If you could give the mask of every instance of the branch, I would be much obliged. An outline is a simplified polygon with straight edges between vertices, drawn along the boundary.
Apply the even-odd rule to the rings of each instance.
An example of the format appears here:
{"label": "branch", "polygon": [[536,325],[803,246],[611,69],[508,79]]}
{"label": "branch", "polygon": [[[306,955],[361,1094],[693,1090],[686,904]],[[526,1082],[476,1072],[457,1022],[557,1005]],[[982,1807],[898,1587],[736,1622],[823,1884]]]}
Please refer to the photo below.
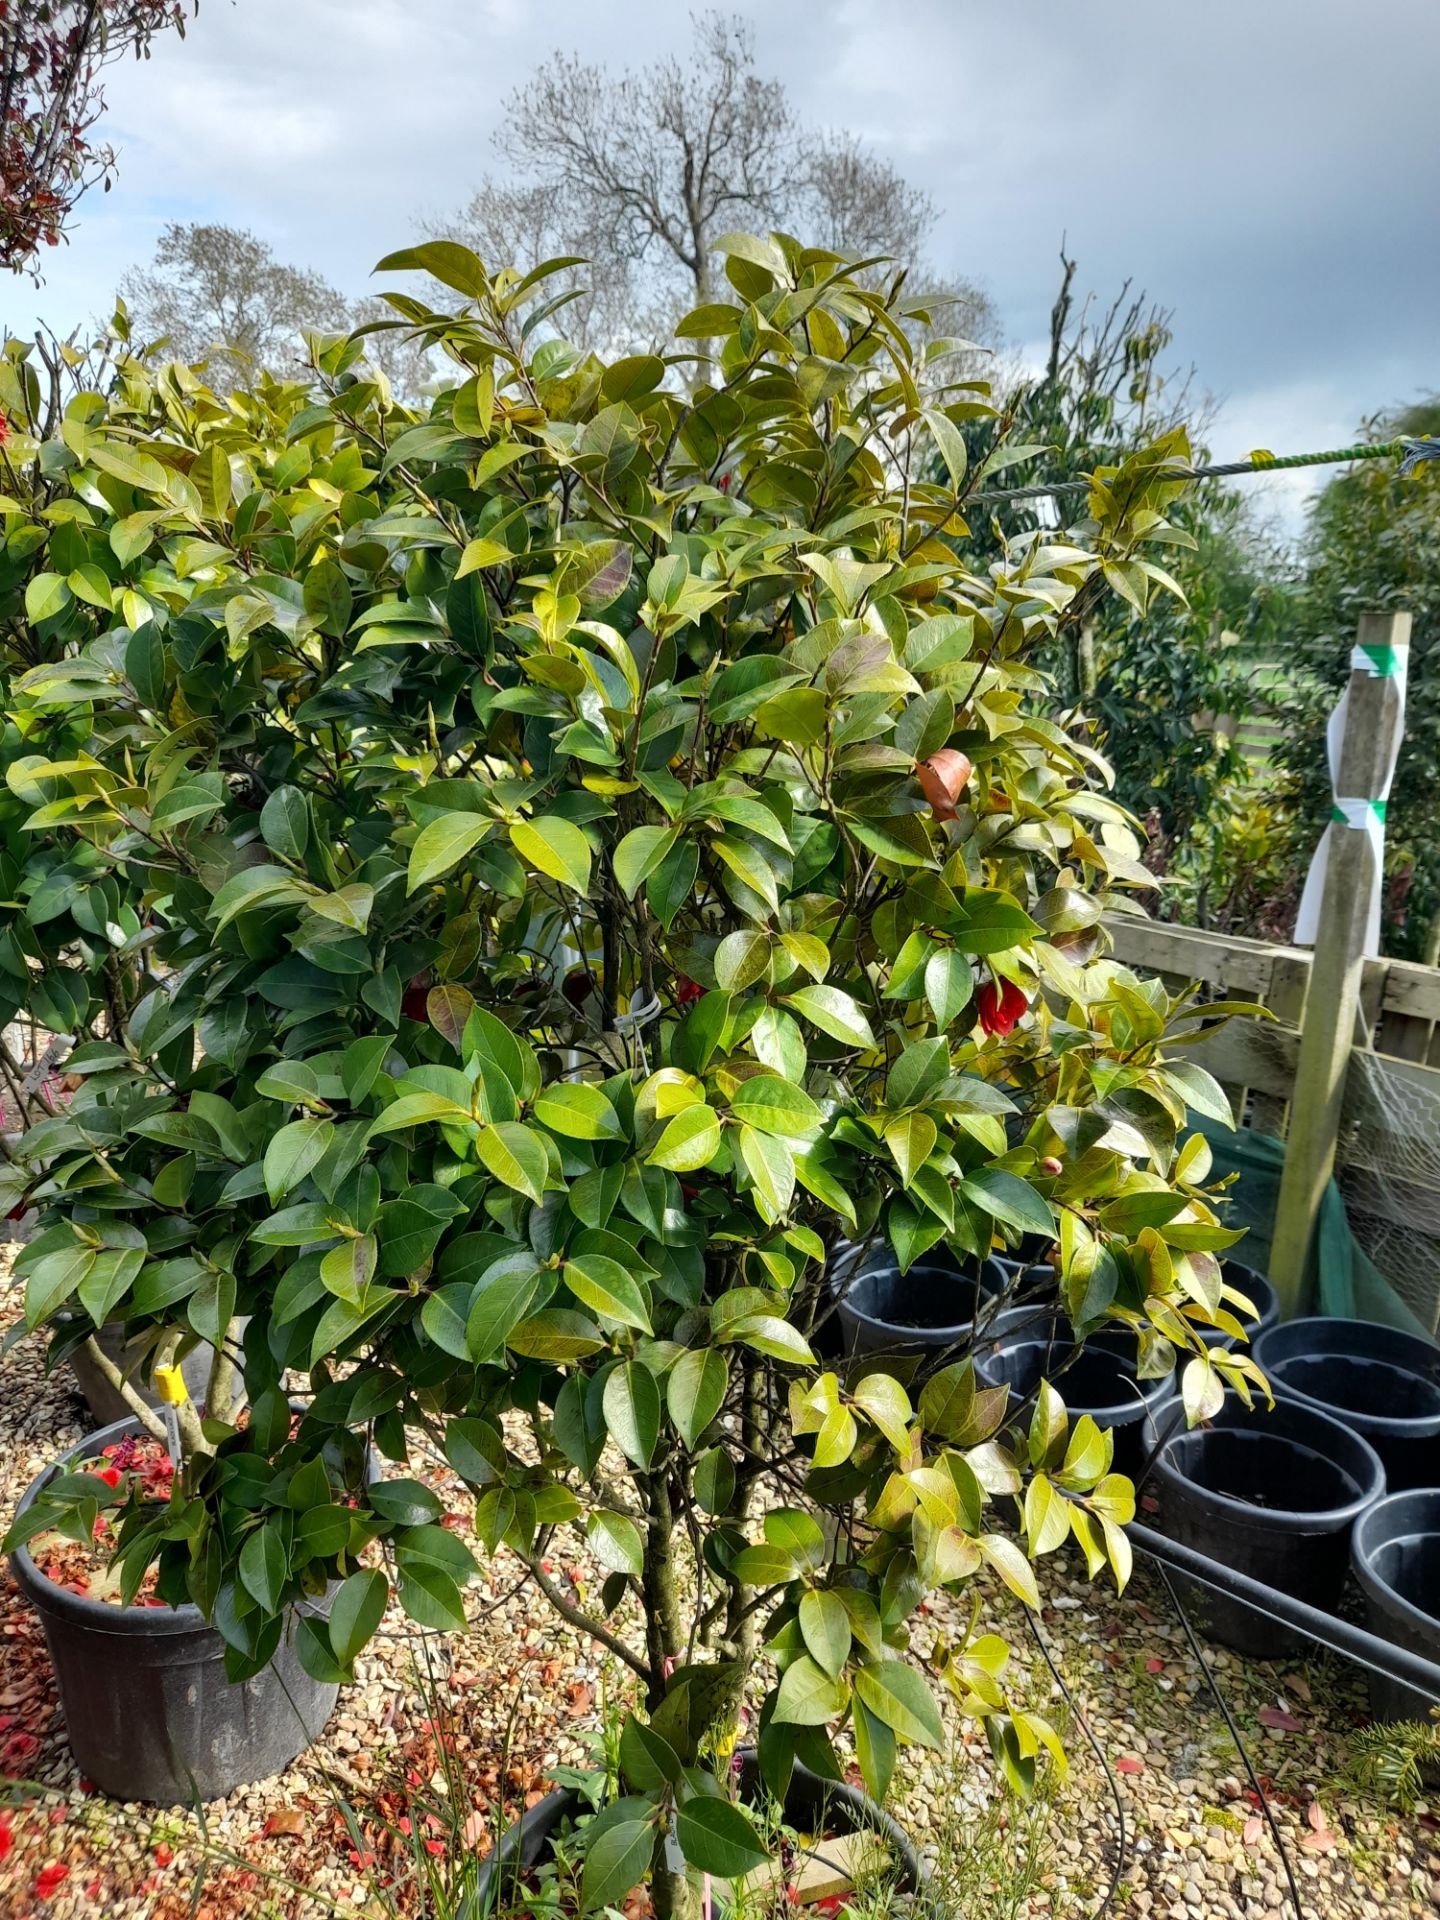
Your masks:
{"label": "branch", "polygon": [[526,1566],[551,1605],[565,1620],[603,1645],[632,1670],[649,1688],[654,1680],[651,1670],[619,1637],[568,1599],[546,1573],[538,1556],[525,1556]]}
{"label": "branch", "polygon": [[115,1363],[105,1354],[93,1334],[87,1336],[83,1344],[87,1356],[112,1388],[116,1391],[129,1409],[141,1422],[148,1435],[164,1443],[167,1437],[164,1424],[134,1388]]}

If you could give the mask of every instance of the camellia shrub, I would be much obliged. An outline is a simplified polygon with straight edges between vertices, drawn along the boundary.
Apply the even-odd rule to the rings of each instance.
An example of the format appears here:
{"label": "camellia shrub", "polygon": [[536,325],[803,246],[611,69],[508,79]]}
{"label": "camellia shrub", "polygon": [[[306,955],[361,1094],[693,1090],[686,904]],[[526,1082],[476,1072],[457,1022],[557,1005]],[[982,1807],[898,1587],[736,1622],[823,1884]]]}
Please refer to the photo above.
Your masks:
{"label": "camellia shrub", "polygon": [[[0,1037],[0,1105],[6,1132],[42,1116],[53,1099],[49,1084],[71,1042],[122,1028],[143,985],[145,936],[132,883],[101,849],[75,834],[50,835],[29,825],[37,797],[20,785],[0,789],[0,1030],[27,1019],[50,1037],[50,1059],[29,1060]],[[92,548],[106,545],[106,532],[89,533],[90,510],[73,492],[69,471],[71,455],[60,435],[64,380],[79,388],[88,373],[110,374],[114,363],[65,349],[34,365],[35,342],[0,339],[0,694],[6,712],[0,723],[0,763],[6,770],[27,757],[64,764],[82,750],[91,728],[88,705],[56,705],[21,717],[11,711],[10,688],[19,674],[62,659],[86,624],[46,618],[61,593],[92,617],[102,609],[109,624],[113,583],[92,561]]]}
{"label": "camellia shrub", "polygon": [[[118,382],[70,403],[57,439],[8,449],[57,490],[44,512],[8,499],[6,531],[26,556],[31,665],[12,682],[10,788],[32,837],[139,904],[144,991],[68,1061],[83,1089],[26,1137],[16,1186],[43,1214],[22,1261],[31,1327],[64,1313],[175,1347],[244,1333],[245,1418],[196,1420],[170,1503],[128,1502],[117,1522],[127,1590],[157,1563],[161,1596],[197,1602],[225,1634],[236,1678],[259,1670],[287,1631],[317,1677],[345,1678],[391,1596],[422,1626],[459,1628],[474,1563],[406,1456],[438,1449],[474,1494],[481,1541],[517,1554],[552,1603],[633,1671],[638,1696],[620,1747],[628,1791],[589,1827],[585,1903],[615,1902],[648,1871],[662,1913],[687,1899],[666,1835],[695,1873],[741,1874],[763,1856],[754,1828],[702,1762],[744,1705],[777,1792],[797,1756],[833,1775],[842,1733],[882,1795],[900,1742],[942,1739],[932,1674],[1023,1786],[1055,1734],[1005,1697],[1005,1643],[992,1633],[942,1644],[916,1608],[991,1573],[1034,1608],[1038,1563],[1068,1540],[1124,1582],[1134,1493],[1093,1421],[1068,1422],[1061,1375],[1023,1407],[980,1385],[963,1353],[928,1374],[820,1359],[850,1250],[1031,1249],[1026,1292],[1079,1334],[1129,1334],[1146,1376],[1180,1367],[1192,1417],[1259,1377],[1241,1353],[1204,1349],[1201,1326],[1237,1333],[1215,1255],[1235,1238],[1217,1222],[1188,1108],[1229,1117],[1218,1087],[1183,1055],[1201,1013],[1107,960],[1101,916],[1153,881],[1094,751],[1032,712],[1035,652],[1106,582],[1148,599],[1177,466],[1163,448],[1095,476],[1081,537],[1029,536],[981,574],[966,570],[964,421],[990,410],[974,383],[922,411],[901,278],[875,292],[835,253],[737,235],[724,243],[731,296],[689,316],[671,355],[602,362],[556,339],[545,270],[491,273],[465,248],[435,242],[381,264],[429,272],[461,296],[452,313],[392,294],[397,318],[450,356],[455,381],[417,418],[365,371],[362,338],[315,342],[315,381],[214,397],[191,370],[130,362]],[[584,1539],[608,1577],[585,1595],[546,1572],[552,1539]],[[88,1526],[108,1490],[71,1479],[26,1524]],[[327,1623],[289,1610],[338,1581]],[[366,1446],[392,1467],[367,1484]]]}

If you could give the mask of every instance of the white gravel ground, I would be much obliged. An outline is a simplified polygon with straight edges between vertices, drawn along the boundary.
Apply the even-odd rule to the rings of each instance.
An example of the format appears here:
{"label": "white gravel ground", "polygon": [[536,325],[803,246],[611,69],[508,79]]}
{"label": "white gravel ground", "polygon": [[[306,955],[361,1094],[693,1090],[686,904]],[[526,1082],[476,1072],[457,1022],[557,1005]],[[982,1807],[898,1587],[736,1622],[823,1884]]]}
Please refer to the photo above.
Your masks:
{"label": "white gravel ground", "polygon": [[[502,1553],[487,1587],[471,1590],[472,1632],[418,1639],[396,1618],[364,1662],[322,1741],[288,1772],[205,1809],[206,1845],[193,1814],[112,1802],[86,1789],[69,1755],[39,1627],[7,1576],[0,1574],[0,1775],[23,1783],[1,1788],[0,1919],[291,1920],[373,1909],[371,1872],[406,1875],[394,1828],[410,1806],[438,1864],[445,1849],[486,1845],[495,1820],[539,1796],[554,1767],[582,1760],[583,1738],[618,1685],[610,1659],[550,1614],[542,1598],[516,1585],[517,1563]],[[1126,1812],[1127,1857],[1114,1912],[1186,1920],[1280,1920],[1290,1910],[1275,1846],[1248,1793],[1243,1769],[1161,1592],[1142,1575],[1123,1601],[1051,1561],[1046,1636],[1097,1741],[1113,1765]],[[1402,1819],[1346,1785],[1347,1738],[1365,1715],[1360,1680],[1338,1664],[1273,1666],[1214,1651],[1211,1663],[1268,1783],[1311,1920],[1407,1920],[1440,1912],[1440,1823],[1425,1807]],[[954,1760],[910,1756],[893,1809],[923,1839],[963,1850],[969,1834],[988,1834],[951,1894],[956,1908],[994,1920],[1095,1913],[1111,1882],[1118,1828],[1110,1791],[1078,1727],[1069,1727],[1072,1768],[1040,1822],[1002,1808],[998,1836],[988,1747],[974,1727],[956,1726]],[[35,1474],[85,1431],[87,1416],[66,1375],[44,1380],[42,1340],[23,1340],[0,1365],[0,1527]],[[428,1826],[419,1810],[438,1778],[443,1746],[451,1752],[472,1813],[463,1835]],[[1049,1675],[1029,1648],[1016,1607],[999,1599],[996,1621],[1013,1634],[1034,1706],[1064,1714]],[[0,1286],[0,1333],[18,1316],[18,1295]],[[365,1838],[358,1855],[341,1804],[354,1808]],[[962,1625],[942,1602],[931,1617],[944,1632]],[[1037,1853],[1022,1867],[1030,1831],[1039,1832]]]}

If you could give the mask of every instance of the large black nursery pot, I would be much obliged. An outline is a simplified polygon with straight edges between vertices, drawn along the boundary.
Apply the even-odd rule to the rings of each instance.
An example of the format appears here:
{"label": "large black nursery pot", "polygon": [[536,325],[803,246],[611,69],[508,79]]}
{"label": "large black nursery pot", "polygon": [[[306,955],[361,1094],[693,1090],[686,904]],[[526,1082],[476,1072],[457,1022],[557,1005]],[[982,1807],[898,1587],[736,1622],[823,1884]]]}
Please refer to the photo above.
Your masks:
{"label": "large black nursery pot", "polygon": [[[824,1779],[796,1760],[783,1804],[785,1822],[803,1833],[871,1831],[889,1846],[891,1868],[902,1891],[916,1894],[928,1876],[911,1841],[899,1824],[865,1793],[849,1785]],[[482,1915],[507,1911],[506,1881],[540,1864],[561,1825],[591,1811],[590,1805],[576,1789],[553,1790],[506,1830],[480,1869],[473,1894],[462,1907],[456,1920],[482,1920]],[[735,1757],[740,1767],[739,1798],[753,1805],[767,1796],[754,1748],[739,1748]]]}
{"label": "large black nursery pot", "polygon": [[[1062,1397],[1072,1422],[1086,1414],[1114,1435],[1114,1470],[1133,1475],[1141,1469],[1167,1425],[1167,1405],[1174,1397],[1174,1379],[1139,1380],[1133,1344],[1122,1335],[1096,1335],[1079,1347],[1066,1336],[1031,1336],[1022,1325],[1001,1331],[999,1338],[976,1349],[976,1372],[986,1386],[1009,1386],[1013,1409],[1031,1398],[1043,1379],[1048,1379]],[[1017,1321],[1024,1308],[1012,1310]]]}
{"label": "large black nursery pot", "polygon": [[895,1259],[883,1255],[870,1261],[842,1282],[838,1311],[846,1353],[918,1360],[922,1366],[941,1363],[948,1350],[969,1347],[978,1311],[1005,1291],[1006,1275],[997,1262],[970,1260],[963,1264],[947,1247],[938,1247],[902,1275]]}
{"label": "large black nursery pot", "polygon": [[[156,1408],[161,1404],[143,1371],[149,1340],[145,1331],[127,1340],[124,1324],[110,1321],[100,1328],[95,1340],[102,1352],[118,1369],[148,1407]],[[106,1424],[130,1417],[131,1408],[80,1343],[69,1351],[67,1360],[92,1417]],[[215,1351],[210,1343],[201,1341],[182,1358],[181,1369],[189,1398],[200,1408],[205,1403]],[[74,1323],[66,1316],[57,1317],[61,1329]],[[242,1320],[237,1331],[242,1335],[248,1319]]]}
{"label": "large black nursery pot", "polygon": [[1440,1485],[1440,1349],[1420,1338],[1378,1323],[1315,1317],[1295,1320],[1271,1328],[1255,1343],[1254,1358],[1278,1394],[1329,1413],[1367,1439],[1381,1458],[1390,1490]]}
{"label": "large black nursery pot", "polygon": [[[1227,1305],[1226,1311],[1232,1311],[1243,1327],[1247,1338],[1252,1345],[1279,1320],[1279,1300],[1274,1288],[1263,1274],[1236,1261],[1226,1260],[1221,1262],[1224,1280],[1247,1296],[1256,1308],[1255,1318]],[[1219,1329],[1197,1328],[1207,1346],[1231,1346],[1233,1340]]]}
{"label": "large black nursery pot", "polygon": [[[171,1806],[218,1798],[286,1768],[321,1732],[336,1703],[338,1686],[317,1682],[303,1671],[290,1640],[284,1638],[271,1665],[249,1681],[234,1685],[225,1676],[223,1639],[194,1606],[125,1608],[66,1590],[45,1578],[24,1545],[11,1556],[16,1583],[40,1615],[56,1676],[71,1750],[81,1774],[118,1799]],[[96,1432],[35,1480],[19,1505],[23,1513],[50,1478],[142,1428],[133,1415]]]}
{"label": "large black nursery pot", "polygon": [[[1232,1394],[1213,1422],[1171,1438],[1156,1461],[1154,1485],[1161,1502],[1161,1527],[1169,1537],[1250,1578],[1324,1611],[1335,1611],[1343,1587],[1355,1522],[1386,1491],[1381,1459],[1363,1438],[1330,1416],[1292,1400],[1248,1409]],[[1292,1630],[1233,1598],[1195,1582],[1182,1581],[1182,1598],[1207,1633],[1237,1650],[1261,1658],[1279,1657],[1301,1644]]]}
{"label": "large black nursery pot", "polygon": [[[1416,1489],[1393,1494],[1372,1506],[1356,1524],[1352,1546],[1352,1566],[1365,1597],[1368,1628],[1376,1635],[1440,1665],[1440,1489]],[[1374,1718],[1387,1721],[1426,1721],[1432,1703],[1429,1695],[1399,1682],[1371,1672],[1367,1679]]]}

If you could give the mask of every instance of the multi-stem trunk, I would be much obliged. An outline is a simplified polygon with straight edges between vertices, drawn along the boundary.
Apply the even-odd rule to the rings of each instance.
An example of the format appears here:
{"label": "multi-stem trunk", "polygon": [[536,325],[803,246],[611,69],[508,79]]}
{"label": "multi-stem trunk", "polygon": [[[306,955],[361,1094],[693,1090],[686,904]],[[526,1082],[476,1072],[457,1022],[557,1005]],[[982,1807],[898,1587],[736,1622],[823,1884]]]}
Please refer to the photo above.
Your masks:
{"label": "multi-stem trunk", "polygon": [[[646,1703],[652,1713],[664,1697],[669,1674],[684,1657],[685,1637],[682,1628],[680,1598],[673,1547],[675,1524],[671,1490],[664,1470],[646,1476],[642,1484],[647,1510],[647,1525],[642,1573],[648,1660],[652,1675]],[[700,1910],[699,1899],[680,1862],[673,1858],[669,1833],[657,1833],[651,1872],[651,1896],[657,1920],[695,1920]]]}

